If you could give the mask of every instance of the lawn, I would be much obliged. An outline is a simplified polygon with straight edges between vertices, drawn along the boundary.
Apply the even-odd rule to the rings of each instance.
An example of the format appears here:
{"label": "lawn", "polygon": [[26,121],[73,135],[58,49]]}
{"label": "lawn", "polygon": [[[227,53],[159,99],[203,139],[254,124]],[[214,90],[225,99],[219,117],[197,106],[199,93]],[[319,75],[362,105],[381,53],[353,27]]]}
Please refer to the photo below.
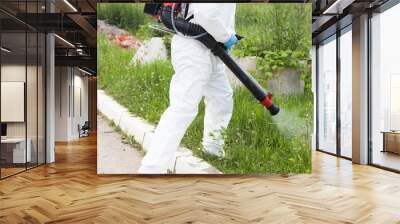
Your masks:
{"label": "lawn", "polygon": [[[201,151],[201,142],[203,126],[204,104],[200,105],[198,115],[191,125],[183,140],[183,144],[192,150],[195,154],[204,159],[224,173],[235,174],[264,173],[311,173],[311,144],[313,96],[308,92],[303,96],[296,96],[276,97],[275,102],[282,108],[282,112],[274,118],[252,97],[246,89],[240,88],[234,91],[234,113],[229,126],[225,132],[226,142],[225,146],[226,156],[220,159],[204,155]],[[134,52],[117,47],[108,41],[104,35],[98,35],[98,88],[104,90],[133,113],[156,125],[161,115],[168,105],[168,88],[173,72],[173,68],[169,61],[158,61],[151,64],[141,65],[130,65]]]}

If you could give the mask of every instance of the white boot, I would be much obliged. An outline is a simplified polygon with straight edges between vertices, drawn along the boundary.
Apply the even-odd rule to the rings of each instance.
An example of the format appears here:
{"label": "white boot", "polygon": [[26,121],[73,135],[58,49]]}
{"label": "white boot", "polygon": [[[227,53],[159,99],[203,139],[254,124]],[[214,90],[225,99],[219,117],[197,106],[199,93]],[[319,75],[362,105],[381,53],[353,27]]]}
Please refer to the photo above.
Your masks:
{"label": "white boot", "polygon": [[210,144],[205,146],[203,143],[203,152],[204,152],[213,156],[219,157],[223,157],[225,156],[225,152],[222,147],[219,147],[215,145]]}
{"label": "white boot", "polygon": [[151,166],[144,166],[142,165],[137,172],[139,174],[166,174],[167,172],[167,171],[159,167]]}

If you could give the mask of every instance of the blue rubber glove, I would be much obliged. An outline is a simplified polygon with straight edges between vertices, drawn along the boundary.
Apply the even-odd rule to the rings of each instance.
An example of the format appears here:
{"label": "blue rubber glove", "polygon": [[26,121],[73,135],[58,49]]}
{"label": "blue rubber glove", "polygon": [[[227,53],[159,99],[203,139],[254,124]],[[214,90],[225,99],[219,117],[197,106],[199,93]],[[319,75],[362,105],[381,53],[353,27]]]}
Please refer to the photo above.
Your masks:
{"label": "blue rubber glove", "polygon": [[225,48],[229,51],[233,46],[234,45],[238,43],[239,41],[235,34],[233,34],[228,41],[224,43]]}

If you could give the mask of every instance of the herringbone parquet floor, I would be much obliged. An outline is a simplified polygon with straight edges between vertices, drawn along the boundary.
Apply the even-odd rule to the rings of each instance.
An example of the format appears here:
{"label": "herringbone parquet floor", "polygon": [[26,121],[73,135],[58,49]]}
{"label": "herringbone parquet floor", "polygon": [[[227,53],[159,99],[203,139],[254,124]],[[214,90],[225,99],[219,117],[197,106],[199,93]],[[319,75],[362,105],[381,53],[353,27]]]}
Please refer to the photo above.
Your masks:
{"label": "herringbone parquet floor", "polygon": [[158,223],[375,223],[400,223],[400,175],[371,167],[352,165],[349,161],[340,159],[317,152],[313,153],[314,174],[310,175],[278,176],[176,177],[101,176],[96,176],[96,138],[90,137],[80,141],[57,145],[57,163],[40,167],[7,179],[0,181],[0,223]]}

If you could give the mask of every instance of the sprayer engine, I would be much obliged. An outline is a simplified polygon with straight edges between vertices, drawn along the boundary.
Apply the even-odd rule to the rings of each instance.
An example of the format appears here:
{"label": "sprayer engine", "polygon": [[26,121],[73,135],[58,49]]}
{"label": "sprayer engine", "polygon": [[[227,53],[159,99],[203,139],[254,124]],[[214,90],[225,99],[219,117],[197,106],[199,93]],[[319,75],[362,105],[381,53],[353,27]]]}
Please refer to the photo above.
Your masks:
{"label": "sprayer engine", "polygon": [[[160,21],[163,25],[176,34],[195,39],[199,41],[212,51],[214,55],[220,58],[222,61],[254,96],[260,103],[270,111],[271,115],[275,115],[278,114],[280,109],[272,101],[272,93],[266,93],[257,81],[240,67],[229,54],[222,43],[217,42],[204,28],[199,25],[187,21],[183,18],[177,16],[181,9],[180,3],[146,3],[144,9],[144,13],[148,14]],[[238,39],[243,38],[237,35]]]}

